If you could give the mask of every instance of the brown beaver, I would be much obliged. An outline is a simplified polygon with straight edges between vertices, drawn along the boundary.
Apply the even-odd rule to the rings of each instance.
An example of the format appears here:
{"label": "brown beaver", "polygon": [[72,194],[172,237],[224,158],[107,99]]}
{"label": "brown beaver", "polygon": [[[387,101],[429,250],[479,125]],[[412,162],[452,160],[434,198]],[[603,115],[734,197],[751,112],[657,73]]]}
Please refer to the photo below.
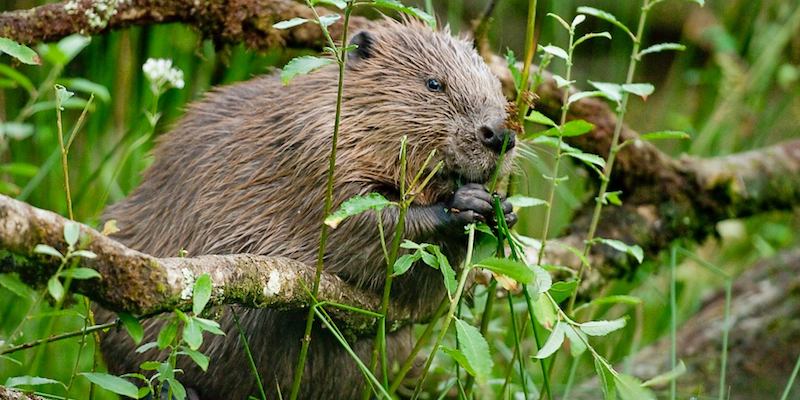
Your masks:
{"label": "brown beaver", "polygon": [[[285,256],[313,265],[316,257],[323,207],[337,87],[337,67],[333,64],[284,86],[274,74],[212,91],[205,99],[190,106],[184,118],[156,146],[154,163],[145,174],[142,183],[127,199],[109,208],[104,218],[117,220],[121,231],[114,236],[126,245],[156,256],[174,256],[183,248],[192,255],[242,253]],[[335,205],[353,196],[377,192],[397,200],[400,180],[398,155],[401,137],[407,134],[409,171],[416,172],[433,148],[445,167],[409,209],[404,236],[413,241],[439,244],[455,266],[462,261],[465,251],[464,224],[493,219],[490,195],[483,186],[495,169],[502,142],[508,137],[510,150],[514,144],[514,134],[504,128],[506,103],[497,80],[466,39],[453,38],[447,31],[434,31],[417,22],[386,20],[351,37],[358,48],[348,54],[335,181]],[[259,309],[240,309],[238,313],[266,390],[288,396],[303,334],[306,313]],[[229,311],[219,320],[227,336],[206,337],[202,350],[212,358],[207,374],[187,361],[178,364],[185,372],[179,379],[204,399],[244,399],[257,389]],[[325,258],[325,269],[368,291],[382,292],[385,278],[385,266],[373,212],[349,219],[331,232]],[[306,399],[357,399],[365,381],[352,360],[330,335],[320,328],[314,329],[300,397]],[[418,265],[394,282],[392,296],[425,314],[438,304],[445,292],[440,272]],[[119,374],[138,370],[139,362],[158,356],[134,353],[135,345],[123,332],[112,332],[103,337],[103,348],[110,370]],[[389,360],[402,361],[408,353],[412,338],[407,328],[388,337]],[[356,340],[351,346],[363,359],[369,360],[373,337]],[[393,231],[398,211],[385,210],[382,218],[388,233]],[[145,323],[147,337],[153,341],[160,325],[154,319]],[[508,222],[516,218],[507,202],[502,203]],[[510,168],[509,160],[500,169],[506,174]]]}

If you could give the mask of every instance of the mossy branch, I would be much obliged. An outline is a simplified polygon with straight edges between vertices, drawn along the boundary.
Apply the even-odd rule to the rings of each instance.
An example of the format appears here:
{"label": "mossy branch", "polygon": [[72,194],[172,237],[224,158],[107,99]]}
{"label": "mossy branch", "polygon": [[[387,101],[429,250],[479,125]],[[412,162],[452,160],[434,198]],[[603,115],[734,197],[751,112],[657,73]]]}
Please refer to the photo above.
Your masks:
{"label": "mossy branch", "polygon": [[[191,309],[191,300],[188,295],[197,276],[209,273],[213,283],[212,304],[237,304],[249,307],[283,309],[304,309],[312,303],[309,292],[314,280],[314,268],[288,258],[259,256],[246,254],[201,256],[188,258],[156,258],[131,249],[82,224],[81,229],[81,247],[98,255],[93,259],[79,258],[80,266],[95,269],[103,278],[73,282],[73,288],[112,311],[143,315],[150,315],[169,311],[174,308]],[[62,234],[66,219],[54,213],[36,208],[5,196],[0,196],[0,273],[17,272],[28,284],[43,284],[61,264],[58,258],[33,252],[36,244],[46,244],[63,251],[66,247]],[[378,295],[359,290],[333,275],[323,273],[320,281],[318,301],[345,304],[369,310],[379,309],[381,300]],[[327,311],[340,322],[342,329],[355,334],[374,333],[374,319],[333,307]],[[389,314],[393,326],[401,326],[412,322],[410,310],[391,304]]]}

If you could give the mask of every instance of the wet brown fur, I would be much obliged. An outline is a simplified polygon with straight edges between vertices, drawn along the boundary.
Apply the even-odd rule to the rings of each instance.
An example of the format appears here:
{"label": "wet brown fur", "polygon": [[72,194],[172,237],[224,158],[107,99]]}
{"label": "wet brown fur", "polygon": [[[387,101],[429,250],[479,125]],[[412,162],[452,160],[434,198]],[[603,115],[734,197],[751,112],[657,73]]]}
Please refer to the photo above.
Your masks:
{"label": "wet brown fur", "polygon": [[[183,248],[191,255],[245,253],[285,256],[313,265],[317,252],[336,99],[337,68],[334,64],[283,86],[274,74],[215,90],[189,107],[185,117],[161,140],[155,150],[155,161],[140,185],[127,199],[109,208],[104,218],[117,220],[121,230],[114,238],[134,248],[158,256],[174,256]],[[507,115],[500,85],[466,39],[453,38],[447,31],[433,31],[416,21],[384,21],[370,31],[371,44],[347,61],[335,183],[335,204],[353,196],[377,191],[396,199],[399,183],[398,153],[401,136],[409,136],[409,171],[416,172],[432,148],[446,165],[428,189],[417,197],[418,208],[443,203],[453,194],[456,182],[485,182],[495,167],[496,155],[482,145],[476,133],[482,125],[503,123]],[[306,314],[267,310],[236,309],[268,393],[275,394],[276,385],[288,397]],[[220,321],[226,337],[206,336],[202,350],[212,358],[207,374],[185,361],[178,365],[187,372],[178,378],[205,399],[243,399],[257,390],[230,313],[225,311]],[[385,269],[374,217],[371,213],[347,220],[331,232],[324,268],[367,290],[382,291]],[[300,398],[312,399],[357,399],[364,381],[354,362],[324,330],[315,329]],[[440,272],[419,265],[394,282],[392,296],[425,312],[436,306],[444,294]],[[103,349],[111,371],[118,373],[136,372],[141,361],[158,357],[154,353],[138,354],[132,341],[122,332],[112,332],[103,337]],[[463,257],[464,235],[441,233],[429,220],[409,220],[405,233],[409,239],[441,244],[455,266]],[[389,335],[390,360],[401,362],[412,345],[408,328]],[[369,359],[372,339],[364,337],[351,345],[363,359]],[[435,77],[446,84],[444,93],[429,92],[424,81]],[[146,322],[147,339],[153,340],[161,324],[155,319]],[[389,210],[383,218],[387,231],[392,231],[397,212]]]}

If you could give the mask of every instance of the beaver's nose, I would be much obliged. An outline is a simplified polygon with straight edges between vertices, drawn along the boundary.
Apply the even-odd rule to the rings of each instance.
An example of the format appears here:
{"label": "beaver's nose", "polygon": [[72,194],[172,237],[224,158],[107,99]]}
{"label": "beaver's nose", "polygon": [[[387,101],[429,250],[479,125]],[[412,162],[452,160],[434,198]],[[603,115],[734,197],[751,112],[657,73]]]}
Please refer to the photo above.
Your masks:
{"label": "beaver's nose", "polygon": [[500,154],[504,141],[507,140],[506,151],[511,150],[515,145],[515,133],[512,131],[499,126],[494,128],[484,125],[479,130],[479,137],[483,144],[495,152]]}

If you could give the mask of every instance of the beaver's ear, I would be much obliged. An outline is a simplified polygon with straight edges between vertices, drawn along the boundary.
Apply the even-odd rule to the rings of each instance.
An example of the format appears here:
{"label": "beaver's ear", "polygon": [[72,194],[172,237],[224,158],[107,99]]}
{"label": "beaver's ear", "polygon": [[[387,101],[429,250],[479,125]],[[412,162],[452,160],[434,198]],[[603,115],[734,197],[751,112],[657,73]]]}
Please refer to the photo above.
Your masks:
{"label": "beaver's ear", "polygon": [[358,46],[355,49],[351,49],[348,53],[349,62],[356,62],[360,60],[370,58],[372,55],[375,39],[373,35],[367,31],[361,31],[352,37],[349,44]]}

